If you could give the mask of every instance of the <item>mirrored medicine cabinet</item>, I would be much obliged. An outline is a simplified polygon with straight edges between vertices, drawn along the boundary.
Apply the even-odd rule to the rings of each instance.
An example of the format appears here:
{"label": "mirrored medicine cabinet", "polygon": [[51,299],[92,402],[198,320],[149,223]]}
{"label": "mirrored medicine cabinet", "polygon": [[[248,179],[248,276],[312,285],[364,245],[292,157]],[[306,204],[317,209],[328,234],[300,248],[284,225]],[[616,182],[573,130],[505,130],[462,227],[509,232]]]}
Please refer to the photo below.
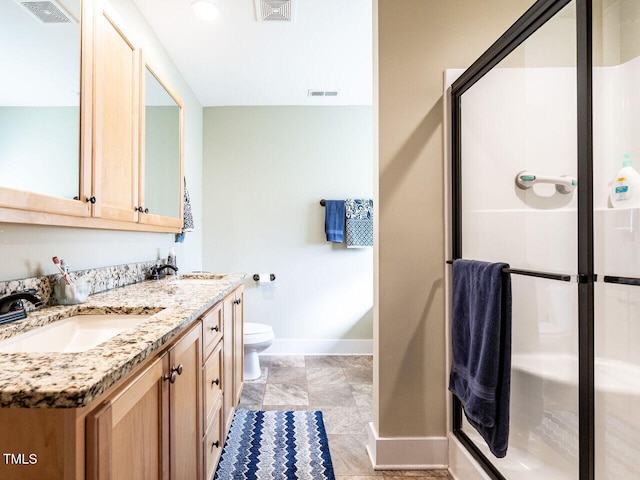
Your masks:
{"label": "mirrored medicine cabinet", "polygon": [[141,166],[141,181],[140,190],[144,211],[148,211],[142,220],[181,227],[183,190],[182,147],[183,104],[179,96],[158,75],[146,61],[143,76],[143,104],[141,108],[144,120],[141,126],[140,146]]}
{"label": "mirrored medicine cabinet", "polygon": [[[82,41],[81,26],[84,13],[80,0],[61,0],[48,9],[12,1],[0,2],[0,70],[6,73],[0,76],[0,206],[25,210],[46,211],[81,216],[89,216],[90,209],[86,203],[73,199],[81,197],[83,184],[81,162],[83,148],[90,139],[85,137],[80,121],[86,101],[81,90]],[[3,219],[9,214],[3,211]]]}
{"label": "mirrored medicine cabinet", "polygon": [[135,34],[106,0],[52,0],[46,4],[0,1],[0,70],[12,73],[0,75],[0,222],[29,223],[112,229],[176,232],[182,227],[183,163],[183,104],[178,95],[152,67],[142,62],[141,47],[135,40]]}

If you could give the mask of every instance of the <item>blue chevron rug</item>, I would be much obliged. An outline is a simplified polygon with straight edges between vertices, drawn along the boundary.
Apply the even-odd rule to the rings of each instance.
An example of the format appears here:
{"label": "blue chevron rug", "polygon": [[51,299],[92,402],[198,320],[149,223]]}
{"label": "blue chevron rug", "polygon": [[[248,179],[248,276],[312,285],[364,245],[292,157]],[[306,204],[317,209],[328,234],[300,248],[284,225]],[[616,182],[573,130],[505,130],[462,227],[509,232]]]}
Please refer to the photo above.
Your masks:
{"label": "blue chevron rug", "polygon": [[325,429],[321,411],[262,411],[236,410],[232,424],[213,480],[335,480]]}

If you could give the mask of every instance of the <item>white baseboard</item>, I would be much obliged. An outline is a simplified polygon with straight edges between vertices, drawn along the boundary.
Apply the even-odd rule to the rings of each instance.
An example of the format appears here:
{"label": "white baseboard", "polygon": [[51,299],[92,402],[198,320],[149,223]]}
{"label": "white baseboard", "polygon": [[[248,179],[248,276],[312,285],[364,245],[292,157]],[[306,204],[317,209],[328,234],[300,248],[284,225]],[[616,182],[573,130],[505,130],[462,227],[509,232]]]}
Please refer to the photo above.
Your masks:
{"label": "white baseboard", "polygon": [[375,470],[414,470],[447,469],[448,465],[448,439],[444,437],[399,437],[389,438],[379,437],[373,423],[368,423],[368,438],[367,451]]}
{"label": "white baseboard", "polygon": [[491,480],[491,479],[462,444],[458,440],[453,434],[449,434],[449,472],[455,480]]}
{"label": "white baseboard", "polygon": [[281,339],[276,338],[268,349],[261,353],[265,355],[371,355],[373,352],[373,340],[366,339]]}

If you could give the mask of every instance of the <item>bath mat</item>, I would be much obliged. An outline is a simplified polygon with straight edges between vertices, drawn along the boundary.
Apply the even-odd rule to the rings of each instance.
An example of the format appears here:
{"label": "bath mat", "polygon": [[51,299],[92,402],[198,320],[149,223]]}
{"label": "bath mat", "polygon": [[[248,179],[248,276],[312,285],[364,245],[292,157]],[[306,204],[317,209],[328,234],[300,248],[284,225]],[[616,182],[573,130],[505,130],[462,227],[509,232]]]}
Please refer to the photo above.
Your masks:
{"label": "bath mat", "polygon": [[322,414],[318,411],[264,411],[236,410],[232,424],[213,480],[335,480]]}

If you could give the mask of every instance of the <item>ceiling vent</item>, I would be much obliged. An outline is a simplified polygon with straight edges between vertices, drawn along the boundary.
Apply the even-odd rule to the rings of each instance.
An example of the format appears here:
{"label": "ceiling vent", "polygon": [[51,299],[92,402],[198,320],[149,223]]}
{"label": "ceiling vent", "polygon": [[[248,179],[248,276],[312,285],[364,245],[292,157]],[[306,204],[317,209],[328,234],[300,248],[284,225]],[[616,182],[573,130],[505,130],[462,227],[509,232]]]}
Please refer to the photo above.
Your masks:
{"label": "ceiling vent", "polygon": [[292,22],[295,17],[295,0],[255,0],[257,21],[262,22]]}
{"label": "ceiling vent", "polygon": [[313,90],[308,90],[308,96],[311,97],[337,97],[339,92],[338,90],[329,91]]}
{"label": "ceiling vent", "polygon": [[32,13],[40,20],[44,23],[50,24],[55,23],[72,23],[71,19],[57,6],[50,1],[45,1],[41,2],[21,2],[22,5]]}

